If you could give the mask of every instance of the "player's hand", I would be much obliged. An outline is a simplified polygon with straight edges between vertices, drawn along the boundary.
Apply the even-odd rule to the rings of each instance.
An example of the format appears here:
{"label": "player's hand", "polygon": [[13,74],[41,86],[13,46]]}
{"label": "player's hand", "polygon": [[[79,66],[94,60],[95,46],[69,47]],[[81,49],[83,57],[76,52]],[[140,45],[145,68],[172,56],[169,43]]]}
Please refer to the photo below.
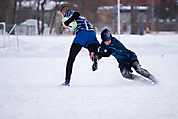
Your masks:
{"label": "player's hand", "polygon": [[91,52],[90,57],[91,61],[94,55],[94,52]]}
{"label": "player's hand", "polygon": [[62,21],[63,27],[67,29],[69,29],[69,27],[64,24],[64,21]]}

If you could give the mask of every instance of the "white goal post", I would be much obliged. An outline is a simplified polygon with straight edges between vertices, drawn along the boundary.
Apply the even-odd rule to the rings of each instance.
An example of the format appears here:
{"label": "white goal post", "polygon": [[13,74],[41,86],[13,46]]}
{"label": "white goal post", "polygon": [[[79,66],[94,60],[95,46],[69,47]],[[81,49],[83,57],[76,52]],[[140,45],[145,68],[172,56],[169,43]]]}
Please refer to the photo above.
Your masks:
{"label": "white goal post", "polygon": [[[11,42],[11,38],[10,40],[11,36],[12,35],[10,35],[15,28],[16,28],[17,24],[14,24],[13,26],[7,34],[6,31],[6,23],[4,22],[0,22],[0,25],[3,25],[3,32],[2,36],[3,34],[2,46],[0,46],[0,48],[4,49],[8,47],[11,47],[12,46]],[[16,36],[17,42],[15,46],[17,45],[18,50],[19,52],[19,45],[18,36],[16,33]],[[6,41],[7,38],[8,41]]]}
{"label": "white goal post", "polygon": [[15,28],[16,27],[16,23],[12,28],[8,34],[10,35]]}
{"label": "white goal post", "polygon": [[6,47],[5,46],[5,38],[6,30],[6,26],[5,22],[0,22],[0,25],[3,25],[3,39],[2,48]]}

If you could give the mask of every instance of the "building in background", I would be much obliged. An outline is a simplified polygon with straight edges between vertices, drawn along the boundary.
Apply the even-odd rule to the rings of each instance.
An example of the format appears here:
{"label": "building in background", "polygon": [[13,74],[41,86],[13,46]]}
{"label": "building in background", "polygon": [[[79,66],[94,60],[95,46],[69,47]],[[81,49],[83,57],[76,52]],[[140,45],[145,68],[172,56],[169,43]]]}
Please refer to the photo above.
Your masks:
{"label": "building in background", "polygon": [[[113,34],[117,34],[118,20],[118,10],[117,5],[118,0],[93,0],[95,1],[87,0],[69,0],[53,0],[7,0],[1,2],[0,7],[0,22],[6,22],[7,26],[12,26],[6,29],[8,33],[14,24],[21,25],[19,24],[27,25],[31,25],[26,21],[32,20],[37,21],[35,24],[37,34],[41,34],[46,33],[44,34],[55,35],[53,34],[59,35],[63,34],[64,30],[61,23],[62,17],[60,12],[60,8],[61,4],[70,4],[71,9],[79,11],[81,15],[86,17],[93,26],[98,34],[104,27],[108,27]],[[140,27],[142,25],[145,32],[148,27],[151,31],[178,31],[178,0],[120,0],[120,25],[121,33],[129,33],[138,34]],[[15,34],[14,32],[11,33]],[[21,31],[23,30],[18,30]]]}

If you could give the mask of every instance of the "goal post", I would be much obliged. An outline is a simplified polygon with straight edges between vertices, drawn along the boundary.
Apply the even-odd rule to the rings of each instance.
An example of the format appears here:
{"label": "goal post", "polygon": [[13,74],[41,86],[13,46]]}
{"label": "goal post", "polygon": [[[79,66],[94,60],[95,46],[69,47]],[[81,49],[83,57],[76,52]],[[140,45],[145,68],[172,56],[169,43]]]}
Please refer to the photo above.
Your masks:
{"label": "goal post", "polygon": [[10,35],[15,28],[16,27],[16,23],[11,29],[8,34]]}
{"label": "goal post", "polygon": [[[8,33],[8,29],[5,27],[9,27],[8,26],[5,22],[0,22],[0,26],[2,30],[2,32],[0,34],[2,34],[3,38],[1,43],[0,44],[0,48],[5,49],[6,48],[10,48],[12,46],[17,46],[15,45],[14,44],[15,40],[13,39],[11,39],[11,33],[15,30],[17,25],[15,24],[11,26],[13,27],[9,29],[9,31]],[[18,49],[19,50],[18,36],[16,35],[15,39],[16,37],[17,40],[17,44],[16,42]]]}
{"label": "goal post", "polygon": [[6,30],[6,26],[5,22],[0,22],[0,25],[3,25],[3,35],[2,48],[6,47],[5,46],[5,38]]}
{"label": "goal post", "polygon": [[[10,37],[12,32],[14,31],[12,30],[15,30],[17,26],[17,24],[14,24],[12,28],[10,30],[8,34],[8,37],[9,47],[11,47],[11,42],[10,44],[11,40]],[[19,52],[19,46],[18,33],[16,34],[17,46]]]}

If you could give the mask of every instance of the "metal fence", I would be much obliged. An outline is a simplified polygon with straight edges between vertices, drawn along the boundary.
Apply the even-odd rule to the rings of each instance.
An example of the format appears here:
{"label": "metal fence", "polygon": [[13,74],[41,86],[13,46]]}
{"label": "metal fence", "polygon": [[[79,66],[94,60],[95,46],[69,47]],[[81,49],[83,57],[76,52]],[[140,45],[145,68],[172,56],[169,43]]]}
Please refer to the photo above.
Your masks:
{"label": "metal fence", "polygon": [[[91,23],[95,29],[95,31],[99,34],[104,27],[108,27],[114,35],[118,33],[117,29],[118,25],[118,7],[119,4],[120,9],[120,34],[139,34],[153,32],[158,32],[165,31],[178,33],[178,0],[93,0],[33,0],[1,0],[0,9],[0,22],[4,22],[8,25],[13,24],[21,25],[21,28],[17,30],[18,34],[35,35],[39,34],[50,35],[62,35],[67,32],[73,34],[73,31],[68,31],[62,27],[61,21],[62,17],[60,11],[62,4],[70,4],[71,9],[79,11],[81,15],[86,17]],[[24,24],[27,29],[27,33],[23,33],[24,29],[23,31],[22,27]],[[28,30],[32,28],[33,30]],[[121,3],[118,4],[118,1]],[[35,26],[35,32],[34,30]]]}

